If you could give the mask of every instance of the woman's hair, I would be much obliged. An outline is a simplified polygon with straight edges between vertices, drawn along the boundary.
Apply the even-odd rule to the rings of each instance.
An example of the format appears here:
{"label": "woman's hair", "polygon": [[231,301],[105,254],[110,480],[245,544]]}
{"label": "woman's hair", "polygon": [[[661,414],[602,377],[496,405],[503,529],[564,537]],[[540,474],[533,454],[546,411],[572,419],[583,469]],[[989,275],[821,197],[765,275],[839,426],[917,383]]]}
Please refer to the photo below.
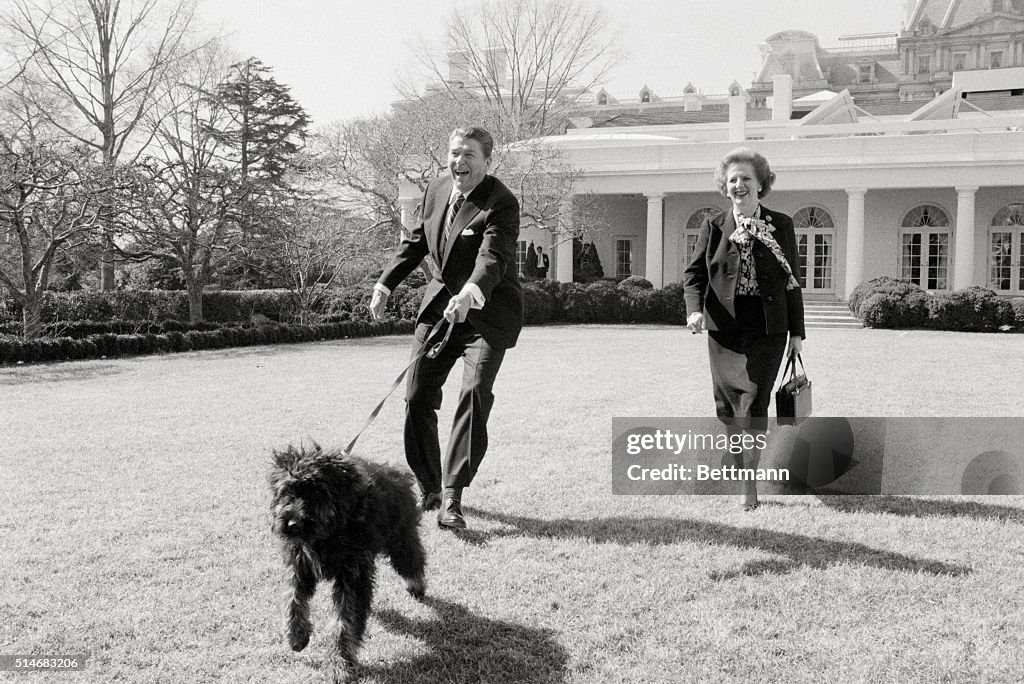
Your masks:
{"label": "woman's hair", "polygon": [[763,155],[745,147],[738,147],[727,153],[719,164],[714,174],[714,179],[719,191],[723,196],[727,196],[726,175],[728,167],[733,164],[746,162],[751,164],[761,188],[758,194],[758,198],[763,198],[769,193],[776,178],[775,173],[771,171],[768,161]]}
{"label": "woman's hair", "polygon": [[494,143],[492,135],[486,130],[479,126],[458,127],[452,131],[449,137],[449,142],[456,137],[460,137],[467,139],[475,140],[481,145],[485,158],[490,159]]}

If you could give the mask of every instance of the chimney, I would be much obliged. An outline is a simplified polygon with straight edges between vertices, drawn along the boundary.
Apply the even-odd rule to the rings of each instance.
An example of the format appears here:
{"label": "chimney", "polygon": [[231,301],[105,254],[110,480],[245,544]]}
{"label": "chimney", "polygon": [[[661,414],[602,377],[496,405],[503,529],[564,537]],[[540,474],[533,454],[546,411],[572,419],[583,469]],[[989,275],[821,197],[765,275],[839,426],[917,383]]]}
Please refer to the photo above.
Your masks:
{"label": "chimney", "polygon": [[696,88],[689,82],[684,89],[684,112],[702,111],[702,97],[696,92]]}
{"label": "chimney", "polygon": [[743,88],[735,81],[729,86],[729,142],[739,142],[745,140],[746,112],[746,98]]}
{"label": "chimney", "polygon": [[772,121],[788,121],[791,119],[793,103],[793,80],[791,75],[786,74],[772,76],[773,84],[773,92]]}

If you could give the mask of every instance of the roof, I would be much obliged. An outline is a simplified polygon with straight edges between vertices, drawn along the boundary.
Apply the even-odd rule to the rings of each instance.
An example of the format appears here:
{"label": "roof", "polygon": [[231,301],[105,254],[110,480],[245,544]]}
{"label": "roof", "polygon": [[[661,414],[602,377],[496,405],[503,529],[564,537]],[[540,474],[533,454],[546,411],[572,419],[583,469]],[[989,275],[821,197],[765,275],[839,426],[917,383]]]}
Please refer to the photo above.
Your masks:
{"label": "roof", "polygon": [[836,92],[829,90],[821,90],[819,91],[793,100],[793,104],[807,104],[820,103],[829,101],[837,95]]}
{"label": "roof", "polygon": [[[719,123],[727,123],[729,118],[728,109],[716,109],[691,112],[685,112],[680,109],[655,112],[633,112],[616,114],[601,120],[595,116],[593,128],[629,127],[636,126]],[[767,121],[771,119],[771,110],[760,108],[747,108],[747,121]]]}
{"label": "roof", "polygon": [[[728,110],[708,110],[697,112],[685,112],[681,110],[670,110],[657,112],[634,112],[613,115],[602,120],[594,116],[593,128],[606,128],[642,126],[720,123],[728,123]],[[972,105],[986,111],[1024,111],[1024,95],[988,94],[970,93],[965,100]],[[927,103],[922,100],[907,101],[887,100],[889,101],[856,103],[857,109],[873,116],[897,116],[906,117],[921,109]],[[747,108],[747,118],[749,122],[771,121],[772,110],[765,108]],[[973,106],[961,107],[961,112],[974,111]],[[860,120],[865,120],[861,114]]]}
{"label": "roof", "polygon": [[947,30],[971,23],[990,11],[991,0],[917,0],[906,30],[910,32],[917,31],[925,18],[939,30]]}

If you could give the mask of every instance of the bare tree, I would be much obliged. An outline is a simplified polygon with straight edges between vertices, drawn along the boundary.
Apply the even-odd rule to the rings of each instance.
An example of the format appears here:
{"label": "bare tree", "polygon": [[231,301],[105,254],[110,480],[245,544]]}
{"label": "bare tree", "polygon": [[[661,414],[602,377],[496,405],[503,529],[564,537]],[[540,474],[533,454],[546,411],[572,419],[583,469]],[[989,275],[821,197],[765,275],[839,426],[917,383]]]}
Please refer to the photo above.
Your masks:
{"label": "bare tree", "polygon": [[240,203],[246,201],[239,177],[221,164],[222,145],[213,132],[229,117],[216,99],[203,96],[227,73],[216,47],[212,45],[191,60],[191,68],[183,74],[184,80],[167,93],[167,110],[154,123],[154,152],[135,164],[133,185],[118,195],[119,204],[126,209],[119,220],[119,227],[126,240],[116,248],[121,256],[134,260],[161,258],[177,264],[182,272],[188,294],[191,322],[203,321],[202,295],[204,287],[210,280],[218,258],[230,252],[235,244],[235,226]]}
{"label": "bare tree", "polygon": [[[12,47],[24,67],[22,77],[61,95],[79,115],[71,121],[50,115],[50,123],[67,135],[101,152],[103,164],[111,169],[131,143],[135,154],[145,147],[146,141],[132,140],[166,88],[168,72],[190,48],[186,46],[197,0],[9,0],[10,8],[2,20],[17,42]],[[113,228],[108,225],[104,238],[105,246],[101,267],[101,289],[114,289]],[[112,205],[105,214],[113,219]]]}
{"label": "bare tree", "polygon": [[261,270],[272,279],[283,284],[290,292],[299,312],[301,324],[311,323],[312,313],[321,302],[335,283],[342,280],[347,266],[362,259],[370,249],[348,225],[352,219],[329,203],[306,200],[279,207],[267,221],[262,240],[243,243],[240,248],[252,267]]}
{"label": "bare tree", "polygon": [[[619,33],[601,9],[581,0],[486,0],[457,8],[449,17],[442,43],[446,46],[458,46],[459,50],[449,51],[442,57],[422,38],[415,51],[421,63],[435,82],[433,87],[455,97],[465,90],[476,93],[499,111],[509,113],[519,121],[530,123],[529,134],[542,135],[558,132],[571,108],[623,58]],[[416,99],[420,89],[405,83],[398,86],[407,99]]]}
{"label": "bare tree", "polygon": [[26,337],[35,338],[40,334],[42,295],[48,284],[52,266],[62,250],[70,250],[95,238],[100,222],[99,212],[102,205],[102,188],[93,181],[102,174],[102,169],[96,169],[87,151],[58,143],[22,142],[0,134],[0,282],[23,307],[23,330]]}
{"label": "bare tree", "polygon": [[590,195],[577,193],[577,185],[581,172],[570,165],[559,150],[548,145],[542,139],[527,139],[505,146],[496,151],[493,172],[500,177],[520,200],[521,227],[526,228],[537,228],[551,233],[553,245],[588,236],[592,239],[604,227],[594,210],[594,203]]}
{"label": "bare tree", "polygon": [[595,232],[600,225],[586,209],[589,204],[586,197],[575,194],[580,173],[569,165],[560,151],[525,133],[529,126],[480,97],[452,96],[446,93],[436,93],[430,97],[404,103],[388,115],[333,125],[320,132],[315,141],[319,168],[337,189],[340,200],[346,209],[364,218],[382,246],[393,246],[395,237],[403,229],[398,195],[400,180],[412,183],[422,191],[428,182],[447,167],[448,135],[456,127],[472,123],[488,128],[499,144],[494,150],[491,171],[510,187],[519,199],[524,227],[535,227],[549,231],[556,243]]}

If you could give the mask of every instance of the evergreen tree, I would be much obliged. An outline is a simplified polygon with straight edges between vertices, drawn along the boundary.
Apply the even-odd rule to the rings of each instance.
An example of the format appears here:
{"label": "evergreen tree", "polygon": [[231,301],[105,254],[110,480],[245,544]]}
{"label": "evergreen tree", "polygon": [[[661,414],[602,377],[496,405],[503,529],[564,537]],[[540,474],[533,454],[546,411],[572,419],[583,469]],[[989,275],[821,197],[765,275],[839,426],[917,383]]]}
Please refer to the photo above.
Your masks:
{"label": "evergreen tree", "polygon": [[209,133],[219,142],[226,161],[237,170],[244,182],[256,185],[267,184],[282,187],[286,182],[285,176],[296,154],[302,150],[311,121],[304,109],[291,95],[288,87],[277,82],[271,75],[271,69],[254,57],[230,66],[228,79],[218,85],[211,97],[227,116],[227,120]]}
{"label": "evergreen tree", "polygon": [[[311,121],[304,109],[290,94],[290,89],[273,78],[272,70],[254,57],[230,66],[227,77],[206,97],[223,115],[208,133],[217,143],[222,166],[235,177],[239,193],[236,218],[242,244],[258,244],[264,240],[262,217],[273,215],[280,206],[289,204],[298,192],[290,183],[290,171],[295,168],[297,156],[303,151]],[[245,259],[221,265],[220,279],[227,285],[237,284],[267,286],[264,270],[251,263],[252,253]]]}

